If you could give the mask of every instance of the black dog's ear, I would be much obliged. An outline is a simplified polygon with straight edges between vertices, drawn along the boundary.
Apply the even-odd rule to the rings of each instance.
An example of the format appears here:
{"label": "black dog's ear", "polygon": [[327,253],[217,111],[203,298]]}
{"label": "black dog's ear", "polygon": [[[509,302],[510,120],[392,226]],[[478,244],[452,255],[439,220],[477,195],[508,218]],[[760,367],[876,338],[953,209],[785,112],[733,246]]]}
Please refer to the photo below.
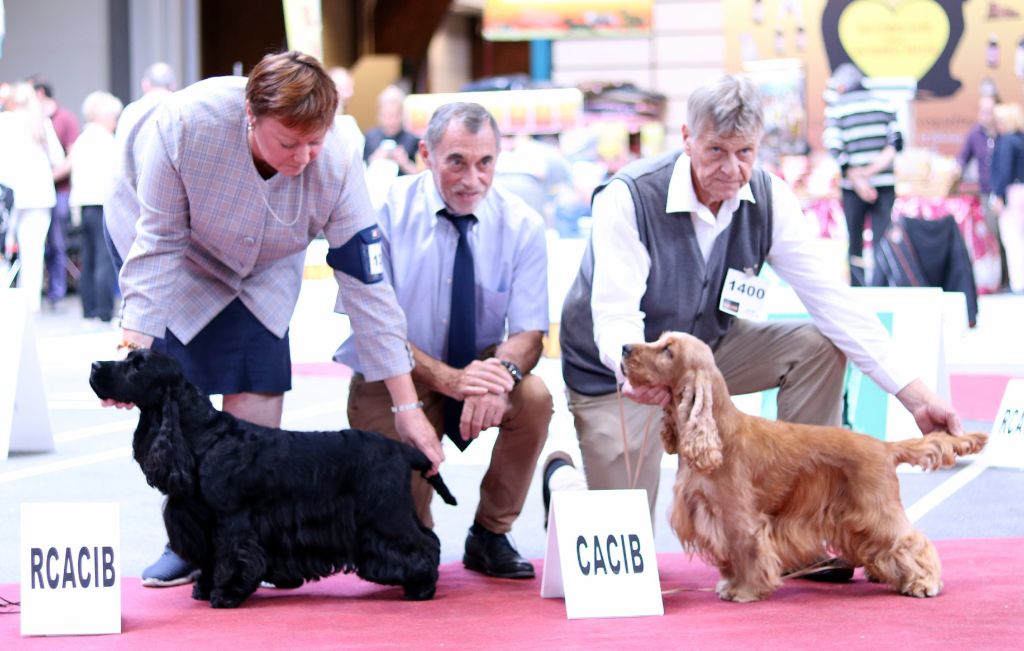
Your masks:
{"label": "black dog's ear", "polygon": [[192,453],[187,444],[181,430],[177,401],[173,389],[168,388],[164,393],[159,426],[150,446],[143,465],[143,469],[149,483],[168,495],[190,495],[194,492],[195,484],[194,480],[195,464]]}

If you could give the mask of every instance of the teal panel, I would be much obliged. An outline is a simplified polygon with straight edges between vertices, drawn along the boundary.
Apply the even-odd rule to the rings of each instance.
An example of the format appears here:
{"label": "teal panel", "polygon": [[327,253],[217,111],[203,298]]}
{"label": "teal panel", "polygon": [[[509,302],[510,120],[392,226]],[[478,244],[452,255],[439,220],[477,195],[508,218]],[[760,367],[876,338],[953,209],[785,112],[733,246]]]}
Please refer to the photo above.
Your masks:
{"label": "teal panel", "polygon": [[[868,377],[864,375],[852,364],[848,364],[845,383],[848,415],[854,430],[868,434],[881,440],[885,440],[889,402],[887,393]],[[777,415],[777,388],[761,392],[761,415],[766,418],[775,419]],[[768,320],[810,320],[809,314],[804,313],[770,314]],[[879,312],[875,313],[891,336],[893,330],[893,312]]]}

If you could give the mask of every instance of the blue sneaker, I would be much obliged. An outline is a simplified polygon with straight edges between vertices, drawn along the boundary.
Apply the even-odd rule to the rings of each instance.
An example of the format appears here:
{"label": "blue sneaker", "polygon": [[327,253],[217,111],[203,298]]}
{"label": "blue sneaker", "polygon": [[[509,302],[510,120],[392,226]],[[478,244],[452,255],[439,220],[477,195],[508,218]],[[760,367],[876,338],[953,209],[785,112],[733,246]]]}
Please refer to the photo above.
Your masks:
{"label": "blue sneaker", "polygon": [[191,583],[199,576],[200,570],[173,552],[168,544],[158,560],[146,568],[142,574],[142,585],[148,587],[169,587]]}

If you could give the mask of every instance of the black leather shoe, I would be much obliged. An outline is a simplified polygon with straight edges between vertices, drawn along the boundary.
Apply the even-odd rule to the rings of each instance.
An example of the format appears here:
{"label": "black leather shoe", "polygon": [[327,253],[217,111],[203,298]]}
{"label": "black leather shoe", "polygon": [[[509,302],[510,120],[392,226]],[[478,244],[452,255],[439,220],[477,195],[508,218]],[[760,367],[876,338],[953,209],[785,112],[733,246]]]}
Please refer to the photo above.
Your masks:
{"label": "black leather shoe", "polygon": [[799,578],[818,582],[837,583],[845,583],[852,580],[855,568],[845,559],[836,557],[824,559],[798,570],[789,573],[783,578]]}
{"label": "black leather shoe", "polygon": [[495,577],[506,578],[526,579],[535,577],[535,570],[531,563],[522,557],[511,544],[506,534],[496,534],[485,529],[477,524],[470,529],[465,544],[464,565],[467,569]]}
{"label": "black leather shoe", "polygon": [[548,456],[543,467],[542,476],[542,497],[544,509],[544,522],[543,524],[546,531],[548,524],[551,494],[549,483],[552,475],[558,468],[566,466],[574,467],[572,459],[568,453],[556,450]]}

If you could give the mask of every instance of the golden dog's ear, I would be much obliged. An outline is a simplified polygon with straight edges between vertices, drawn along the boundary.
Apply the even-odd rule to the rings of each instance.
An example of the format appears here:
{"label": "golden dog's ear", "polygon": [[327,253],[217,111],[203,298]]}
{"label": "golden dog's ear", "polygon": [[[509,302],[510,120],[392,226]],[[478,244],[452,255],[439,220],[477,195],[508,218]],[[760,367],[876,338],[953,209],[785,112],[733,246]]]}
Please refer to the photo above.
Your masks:
{"label": "golden dog's ear", "polygon": [[662,419],[662,428],[661,435],[665,451],[670,454],[677,454],[678,450],[679,429],[678,424],[678,397],[673,395],[673,402],[664,407]]}
{"label": "golden dog's ear", "polygon": [[695,469],[701,472],[710,472],[718,468],[722,463],[722,443],[714,417],[713,402],[713,388],[710,375],[703,367],[688,370],[684,379],[681,398],[677,410],[679,441],[678,447],[680,455]]}

